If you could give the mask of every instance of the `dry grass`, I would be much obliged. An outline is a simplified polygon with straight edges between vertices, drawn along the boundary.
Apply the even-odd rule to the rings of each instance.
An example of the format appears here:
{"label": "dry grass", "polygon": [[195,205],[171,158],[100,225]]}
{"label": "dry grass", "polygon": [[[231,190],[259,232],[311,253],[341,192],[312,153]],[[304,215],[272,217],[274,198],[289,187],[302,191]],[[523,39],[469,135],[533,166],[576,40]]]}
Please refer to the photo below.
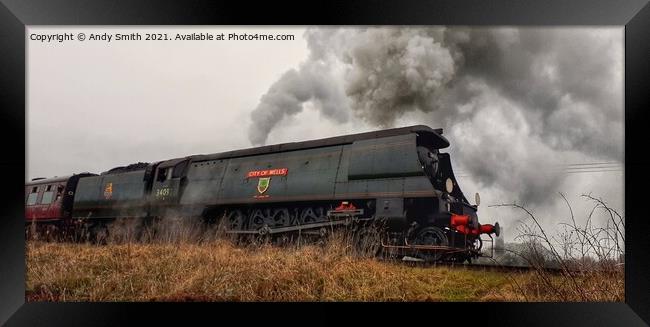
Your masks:
{"label": "dry grass", "polygon": [[553,252],[552,261],[562,269],[552,272],[545,270],[547,260],[534,253],[523,258],[534,268],[528,272],[507,272],[489,269],[469,269],[465,267],[431,266],[395,261],[382,261],[370,254],[373,248],[364,242],[359,249],[350,233],[334,233],[325,244],[257,245],[235,245],[219,226],[206,229],[199,224],[181,219],[171,219],[159,222],[136,238],[137,223],[133,221],[118,221],[111,225],[104,246],[87,243],[50,242],[34,239],[27,242],[27,262],[26,295],[28,301],[602,301],[624,301],[624,272],[617,258],[623,253],[623,219],[597,198],[597,206],[607,209],[613,222],[605,228],[577,225],[572,217],[571,230],[555,244],[540,226],[536,218],[524,208],[538,229],[524,229],[520,237],[529,244],[544,244]]}
{"label": "dry grass", "polygon": [[[228,241],[218,240],[202,244],[180,242],[176,244],[114,244],[101,246],[86,244],[27,242],[27,301],[525,301],[551,301],[560,299],[538,282],[533,273],[505,273],[501,271],[479,270],[448,266],[428,267],[400,262],[389,262],[351,255],[337,243],[320,246],[281,247],[269,246],[239,247]],[[561,283],[563,279],[556,279],[555,283]]]}
{"label": "dry grass", "polygon": [[326,246],[308,246],[285,248],[266,246],[244,248],[235,246],[226,241],[216,241],[206,244],[129,244],[98,246],[93,245],[29,242],[28,247],[27,300],[67,301],[305,301],[480,301],[508,283],[503,273],[442,267],[436,268],[413,267],[402,263],[381,262],[375,259],[353,257]]}

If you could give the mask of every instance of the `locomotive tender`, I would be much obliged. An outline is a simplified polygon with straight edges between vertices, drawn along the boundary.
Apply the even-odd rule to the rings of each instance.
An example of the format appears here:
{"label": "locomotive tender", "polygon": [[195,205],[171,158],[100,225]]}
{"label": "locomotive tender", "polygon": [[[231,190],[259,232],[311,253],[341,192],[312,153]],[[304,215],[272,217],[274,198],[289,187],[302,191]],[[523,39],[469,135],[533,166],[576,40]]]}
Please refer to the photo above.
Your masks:
{"label": "locomotive tender", "polygon": [[362,228],[381,222],[384,230],[377,242],[382,248],[404,254],[414,253],[425,260],[465,260],[480,256],[481,234],[499,234],[499,225],[479,224],[477,213],[478,205],[471,205],[460,190],[453,172],[449,154],[439,151],[449,146],[448,140],[442,136],[442,130],[419,125],[308,141],[289,143],[204,155],[194,155],[153,163],[140,163],[112,169],[98,175],[86,173],[65,178],[36,180],[26,184],[26,223],[38,222],[47,218],[41,212],[47,187],[63,187],[61,197],[52,202],[59,203],[57,209],[50,210],[51,222],[67,225],[81,221],[98,229],[118,218],[148,219],[173,215],[181,217],[200,217],[209,222],[224,222],[228,233],[271,236],[304,233],[322,233],[334,225],[352,225]]}

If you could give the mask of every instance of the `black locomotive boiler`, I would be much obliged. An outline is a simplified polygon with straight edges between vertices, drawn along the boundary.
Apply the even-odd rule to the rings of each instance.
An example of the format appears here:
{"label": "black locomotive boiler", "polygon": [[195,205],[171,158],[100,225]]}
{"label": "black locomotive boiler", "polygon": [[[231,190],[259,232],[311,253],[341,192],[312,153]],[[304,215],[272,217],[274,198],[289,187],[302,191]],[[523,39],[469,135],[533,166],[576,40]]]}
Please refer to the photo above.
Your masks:
{"label": "black locomotive boiler", "polygon": [[228,233],[242,235],[282,236],[299,234],[322,233],[335,226],[353,226],[360,229],[382,225],[381,235],[376,241],[379,247],[394,253],[413,254],[427,260],[464,260],[479,257],[482,244],[481,235],[499,234],[499,225],[479,224],[476,205],[469,204],[459,187],[453,172],[449,154],[439,151],[449,146],[448,140],[442,136],[442,130],[419,125],[308,141],[273,145],[206,155],[195,155],[151,163],[141,163],[112,169],[98,175],[84,175],[78,179],[69,216],[60,218],[63,225],[83,221],[97,230],[118,218],[152,219],[173,215],[179,217],[200,217],[206,221],[224,223]]}

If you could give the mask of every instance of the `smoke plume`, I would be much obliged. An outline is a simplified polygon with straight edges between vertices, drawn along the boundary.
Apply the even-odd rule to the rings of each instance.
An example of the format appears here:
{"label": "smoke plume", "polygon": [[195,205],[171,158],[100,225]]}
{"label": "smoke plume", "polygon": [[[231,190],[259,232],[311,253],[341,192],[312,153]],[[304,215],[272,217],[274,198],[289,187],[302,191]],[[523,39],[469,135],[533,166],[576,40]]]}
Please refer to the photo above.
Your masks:
{"label": "smoke plume", "polygon": [[567,28],[406,28],[390,27],[386,28],[311,28],[305,33],[310,55],[297,69],[289,70],[272,85],[253,112],[249,138],[254,145],[265,144],[270,133],[286,119],[301,112],[308,104],[320,112],[324,118],[339,122],[360,122],[381,128],[394,127],[406,116],[418,118],[411,122],[443,128],[451,143],[452,160],[479,184],[517,194],[520,201],[531,203],[544,202],[561,180],[561,175],[548,168],[558,164],[559,155],[621,161],[623,152],[622,67],[622,33],[621,29]]}

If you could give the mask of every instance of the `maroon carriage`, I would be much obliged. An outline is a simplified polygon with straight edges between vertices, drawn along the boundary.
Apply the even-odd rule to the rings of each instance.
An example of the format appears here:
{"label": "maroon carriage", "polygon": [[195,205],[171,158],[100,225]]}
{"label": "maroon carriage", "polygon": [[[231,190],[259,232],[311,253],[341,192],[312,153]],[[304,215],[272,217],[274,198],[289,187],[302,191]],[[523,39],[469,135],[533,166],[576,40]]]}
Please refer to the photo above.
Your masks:
{"label": "maroon carriage", "polygon": [[26,227],[30,227],[30,229],[40,231],[44,229],[48,231],[65,227],[69,221],[71,215],[74,196],[77,184],[81,177],[96,175],[89,173],[83,173],[70,176],[49,178],[36,178],[25,184],[25,219]]}

